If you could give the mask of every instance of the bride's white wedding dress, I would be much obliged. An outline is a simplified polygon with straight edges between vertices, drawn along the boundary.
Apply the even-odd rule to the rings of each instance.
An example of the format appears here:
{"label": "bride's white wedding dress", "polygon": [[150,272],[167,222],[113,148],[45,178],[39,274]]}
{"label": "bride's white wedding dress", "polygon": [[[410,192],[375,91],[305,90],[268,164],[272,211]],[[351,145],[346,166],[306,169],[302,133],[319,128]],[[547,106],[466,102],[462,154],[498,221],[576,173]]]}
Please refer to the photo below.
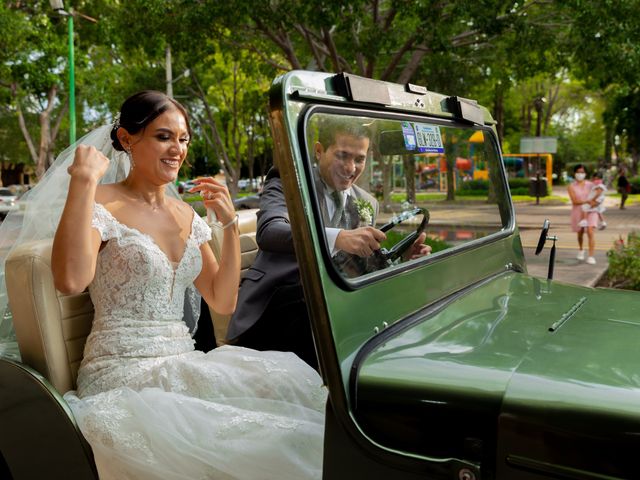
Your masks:
{"label": "bride's white wedding dress", "polygon": [[206,354],[194,350],[193,341],[182,319],[185,290],[201,270],[200,245],[211,238],[210,228],[195,214],[182,259],[174,266],[150,236],[120,223],[100,204],[96,204],[92,223],[107,243],[98,256],[95,277],[89,289],[96,312],[78,376],[78,390],[65,395],[83,434],[92,446],[101,479],[304,479],[321,477],[323,435],[326,392],[317,373],[293,354],[280,352],[260,352],[239,347],[223,346]]}

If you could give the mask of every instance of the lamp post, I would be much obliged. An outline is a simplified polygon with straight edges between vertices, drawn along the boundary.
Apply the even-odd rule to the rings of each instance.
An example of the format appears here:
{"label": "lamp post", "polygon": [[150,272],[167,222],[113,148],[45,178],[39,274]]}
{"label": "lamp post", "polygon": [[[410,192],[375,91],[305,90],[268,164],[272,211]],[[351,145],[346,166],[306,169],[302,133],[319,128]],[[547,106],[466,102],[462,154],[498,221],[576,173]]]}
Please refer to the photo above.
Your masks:
{"label": "lamp post", "polygon": [[[542,96],[538,96],[534,101],[534,106],[537,112],[536,137],[541,137],[541,118],[543,105],[546,103],[546,98]],[[536,183],[536,205],[539,205],[540,192],[541,188],[540,169],[540,155],[537,158]]]}
{"label": "lamp post", "polygon": [[166,91],[166,95],[171,98],[174,98],[173,89],[173,84],[179,80],[184,77],[185,78],[190,76],[190,69],[187,68],[183,73],[174,78],[172,71],[172,64],[171,49],[170,44],[167,44],[165,51],[165,55]]}
{"label": "lamp post", "polygon": [[84,19],[94,23],[98,23],[96,19],[78,12],[74,12],[70,8],[68,12],[64,8],[63,0],[49,0],[51,8],[58,14],[67,18],[68,32],[68,55],[69,77],[69,105],[70,127],[69,131],[70,145],[76,142],[76,123],[75,80],[74,51],[74,15],[78,15]]}

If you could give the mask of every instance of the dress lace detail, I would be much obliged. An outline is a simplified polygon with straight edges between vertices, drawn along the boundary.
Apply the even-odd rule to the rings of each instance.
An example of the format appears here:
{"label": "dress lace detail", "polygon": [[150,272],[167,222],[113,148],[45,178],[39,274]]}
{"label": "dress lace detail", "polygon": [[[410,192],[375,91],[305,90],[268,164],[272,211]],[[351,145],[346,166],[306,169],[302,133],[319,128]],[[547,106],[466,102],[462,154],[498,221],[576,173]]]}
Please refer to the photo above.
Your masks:
{"label": "dress lace detail", "polygon": [[193,229],[193,233],[194,239],[199,246],[212,239],[212,235],[211,228],[207,224],[202,218],[197,215],[194,215]]}
{"label": "dress lace detail", "polygon": [[93,448],[101,479],[201,478],[286,479],[321,478],[325,393],[317,373],[291,353],[255,351],[239,347],[225,346],[204,354],[193,349],[193,341],[182,319],[185,290],[201,270],[202,262],[199,246],[210,238],[210,229],[199,216],[195,215],[182,259],[174,266],[150,236],[119,223],[102,205],[96,203],[92,223],[106,243],[98,256],[95,278],[88,289],[95,308],[95,316],[78,376],[78,390],[65,395],[84,434]]}

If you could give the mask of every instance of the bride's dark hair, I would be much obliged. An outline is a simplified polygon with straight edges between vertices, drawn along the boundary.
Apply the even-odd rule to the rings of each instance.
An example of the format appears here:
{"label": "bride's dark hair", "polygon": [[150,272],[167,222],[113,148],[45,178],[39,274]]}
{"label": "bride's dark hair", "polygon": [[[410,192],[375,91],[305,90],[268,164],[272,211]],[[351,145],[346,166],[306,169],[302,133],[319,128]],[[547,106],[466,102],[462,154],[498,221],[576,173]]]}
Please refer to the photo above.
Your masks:
{"label": "bride's dark hair", "polygon": [[173,107],[182,113],[186,121],[189,134],[191,137],[191,131],[188,114],[186,110],[180,103],[161,92],[152,90],[146,90],[137,93],[131,96],[124,101],[120,110],[119,118],[115,123],[111,131],[110,135],[112,142],[113,148],[118,151],[125,151],[117,136],[117,132],[118,128],[122,127],[130,134],[135,134],[142,130],[157,117],[166,111]]}

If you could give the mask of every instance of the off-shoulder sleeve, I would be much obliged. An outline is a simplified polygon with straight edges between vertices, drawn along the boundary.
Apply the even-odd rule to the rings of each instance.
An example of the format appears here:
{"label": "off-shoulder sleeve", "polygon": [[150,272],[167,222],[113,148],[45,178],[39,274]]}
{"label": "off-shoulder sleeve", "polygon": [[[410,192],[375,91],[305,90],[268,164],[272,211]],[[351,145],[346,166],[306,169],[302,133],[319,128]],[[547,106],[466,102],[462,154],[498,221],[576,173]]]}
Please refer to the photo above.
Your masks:
{"label": "off-shoulder sleeve", "polygon": [[106,241],[117,236],[118,230],[118,225],[111,213],[102,205],[98,203],[94,203],[94,208],[91,227],[99,231],[102,241]]}
{"label": "off-shoulder sleeve", "polygon": [[194,238],[198,245],[201,245],[211,240],[212,236],[211,228],[207,224],[197,213],[194,213],[193,232]]}

